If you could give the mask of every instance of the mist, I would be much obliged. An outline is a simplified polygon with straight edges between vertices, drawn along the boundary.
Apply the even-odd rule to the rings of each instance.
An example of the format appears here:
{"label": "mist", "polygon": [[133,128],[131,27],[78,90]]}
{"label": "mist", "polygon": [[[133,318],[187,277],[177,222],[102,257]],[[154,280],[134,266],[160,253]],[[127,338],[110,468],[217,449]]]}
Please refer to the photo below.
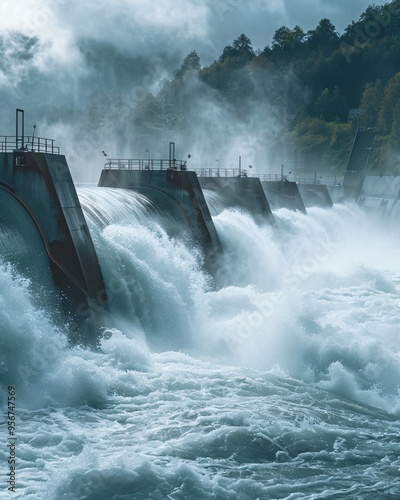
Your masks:
{"label": "mist", "polygon": [[[285,160],[285,148],[280,139],[296,112],[291,103],[301,106],[308,98],[290,75],[267,75],[265,71],[244,68],[236,74],[239,87],[241,78],[251,80],[253,92],[234,104],[225,102],[210,86],[198,80],[194,74],[187,74],[179,89],[171,87],[169,82],[187,54],[194,49],[199,53],[202,66],[212,63],[227,45],[242,32],[249,36],[256,51],[270,44],[274,31],[283,24],[301,24],[305,30],[314,27],[322,17],[330,16],[341,30],[353,15],[357,18],[368,3],[361,0],[343,9],[335,2],[309,0],[310,10],[295,2],[275,0],[239,3],[235,0],[212,2],[208,0],[163,0],[152,5],[142,1],[95,2],[88,0],[79,4],[68,0],[47,0],[39,6],[31,0],[24,0],[17,4],[3,3],[0,31],[0,98],[3,105],[0,121],[4,135],[13,135],[15,108],[26,110],[26,135],[31,134],[36,124],[36,135],[55,139],[68,160],[74,179],[78,182],[96,182],[104,162],[103,149],[111,158],[132,157],[166,157],[170,140],[177,143],[177,157],[185,159],[191,153],[191,166],[199,168],[234,168],[242,156],[245,168],[251,165],[254,173],[274,173]],[[151,120],[145,117],[144,110],[150,111]]]}

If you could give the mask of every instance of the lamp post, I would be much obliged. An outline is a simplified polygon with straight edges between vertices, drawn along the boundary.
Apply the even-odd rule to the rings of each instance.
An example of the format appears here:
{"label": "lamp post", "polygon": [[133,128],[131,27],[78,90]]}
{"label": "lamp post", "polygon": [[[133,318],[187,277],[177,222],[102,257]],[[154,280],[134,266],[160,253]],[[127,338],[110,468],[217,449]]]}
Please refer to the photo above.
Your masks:
{"label": "lamp post", "polygon": [[32,151],[33,151],[34,145],[34,139],[35,135],[36,123],[33,127],[33,132],[31,144]]}

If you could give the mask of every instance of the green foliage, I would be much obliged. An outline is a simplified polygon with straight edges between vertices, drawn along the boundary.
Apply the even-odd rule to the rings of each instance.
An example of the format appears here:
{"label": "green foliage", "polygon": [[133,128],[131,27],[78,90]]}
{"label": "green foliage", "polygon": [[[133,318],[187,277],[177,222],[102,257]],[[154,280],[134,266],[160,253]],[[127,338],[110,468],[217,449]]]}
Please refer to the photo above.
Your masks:
{"label": "green foliage", "polygon": [[315,104],[313,112],[313,115],[320,117],[327,122],[334,121],[340,121],[342,122],[347,121],[349,108],[346,98],[341,95],[339,87],[336,85],[332,93],[327,88],[322,91]]}
{"label": "green foliage", "polygon": [[334,26],[329,19],[325,18],[320,21],[315,30],[310,30],[307,35],[307,45],[308,49],[313,50],[322,51],[329,50],[333,51],[338,47],[339,43],[339,36]]}
{"label": "green foliage", "polygon": [[382,83],[379,79],[374,83],[367,83],[364,91],[361,98],[360,108],[361,116],[361,125],[365,127],[376,127],[379,115],[381,109],[383,93]]}
{"label": "green foliage", "polygon": [[246,63],[252,59],[255,55],[250,39],[243,34],[241,34],[235,41],[234,39],[233,45],[229,45],[224,48],[222,53],[219,59],[219,62],[222,63],[227,59],[232,58],[240,59],[242,63]]}
{"label": "green foliage", "polygon": [[310,164],[317,164],[319,167],[324,166],[325,170],[333,173],[340,174],[344,173],[348,158],[351,148],[355,130],[353,123],[348,123],[344,124],[335,122],[328,123],[320,118],[314,117],[304,116],[298,123],[293,133],[288,136],[296,147],[296,154],[302,158],[305,165]]}
{"label": "green foliage", "polygon": [[200,58],[198,55],[196,50],[194,50],[187,55],[183,61],[180,68],[175,74],[175,78],[181,78],[189,71],[193,71],[197,72],[201,69]]}
{"label": "green foliage", "polygon": [[[390,163],[400,142],[400,0],[395,0],[385,5],[368,7],[358,20],[350,24],[341,36],[328,18],[322,19],[315,28],[306,33],[297,25],[293,29],[283,26],[276,30],[271,44],[262,51],[255,51],[249,38],[243,33],[229,45],[225,46],[219,58],[207,67],[201,68],[200,59],[195,50],[188,54],[173,79],[154,100],[148,99],[141,103],[138,114],[146,130],[188,130],[188,109],[193,109],[199,99],[210,99],[220,107],[225,108],[243,124],[249,123],[250,109],[257,111],[271,109],[280,117],[290,115],[291,119],[285,122],[286,136],[279,134],[279,148],[283,143],[294,157],[314,158],[338,169],[345,167],[357,124],[356,120],[350,121],[349,112],[351,108],[360,108],[360,126],[375,127],[378,131],[374,156],[375,168],[385,169],[385,164]],[[198,74],[199,79],[187,78],[194,73]]]}
{"label": "green foliage", "polygon": [[390,79],[384,90],[383,94],[382,103],[379,115],[378,126],[385,134],[391,131],[394,118],[394,113],[397,105],[400,100],[400,72]]}

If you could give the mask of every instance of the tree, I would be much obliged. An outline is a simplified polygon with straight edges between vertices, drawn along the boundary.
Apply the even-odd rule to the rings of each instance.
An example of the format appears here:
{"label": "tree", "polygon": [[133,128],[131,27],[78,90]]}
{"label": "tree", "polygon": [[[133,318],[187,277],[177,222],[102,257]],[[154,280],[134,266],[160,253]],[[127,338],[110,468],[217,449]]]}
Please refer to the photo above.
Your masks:
{"label": "tree", "polygon": [[282,50],[285,48],[289,34],[290,34],[290,30],[287,26],[283,26],[276,30],[276,31],[273,37],[272,46],[273,50]]}
{"label": "tree", "polygon": [[[397,149],[397,152],[400,145],[400,99],[399,99],[393,111],[393,120],[391,132],[392,138],[392,142],[393,146]],[[396,155],[398,159],[398,152]]]}
{"label": "tree", "polygon": [[319,23],[315,29],[308,31],[307,38],[307,46],[313,50],[318,49],[328,49],[332,50],[338,46],[339,40],[339,36],[334,26],[328,18],[323,18]]}
{"label": "tree", "polygon": [[175,76],[177,78],[181,78],[189,71],[198,71],[201,69],[200,58],[198,55],[196,50],[194,50],[187,55],[183,61],[179,70],[176,71]]}
{"label": "tree", "polygon": [[381,81],[379,79],[374,83],[367,83],[367,84],[361,98],[360,106],[361,116],[361,122],[363,126],[368,127],[375,127],[377,123],[382,103],[383,89]]}
{"label": "tree", "polygon": [[237,55],[245,59],[251,60],[255,55],[254,51],[252,47],[252,43],[249,38],[242,33],[233,43],[233,48],[235,52],[236,50]]}
{"label": "tree", "polygon": [[[272,59],[279,64],[286,63],[301,55],[305,38],[305,32],[297,25],[291,30],[284,26],[283,26],[276,31],[273,37],[272,46]],[[265,50],[263,54],[266,54]]]}
{"label": "tree", "polygon": [[400,73],[396,73],[394,77],[391,78],[385,87],[382,100],[382,105],[380,110],[378,122],[378,126],[384,133],[388,133],[391,131],[394,117],[394,110],[396,107],[397,103],[400,99]]}
{"label": "tree", "polygon": [[347,120],[349,109],[346,98],[341,95],[339,87],[336,85],[332,93],[328,88],[324,89],[320,95],[314,107],[314,115],[322,118],[326,121],[333,121],[338,119],[343,122]]}
{"label": "tree", "polygon": [[250,61],[254,56],[255,58],[255,53],[252,47],[252,43],[249,38],[242,33],[235,41],[234,39],[233,45],[229,45],[224,48],[222,54],[219,59],[219,62],[223,62],[229,58],[238,58],[246,62]]}

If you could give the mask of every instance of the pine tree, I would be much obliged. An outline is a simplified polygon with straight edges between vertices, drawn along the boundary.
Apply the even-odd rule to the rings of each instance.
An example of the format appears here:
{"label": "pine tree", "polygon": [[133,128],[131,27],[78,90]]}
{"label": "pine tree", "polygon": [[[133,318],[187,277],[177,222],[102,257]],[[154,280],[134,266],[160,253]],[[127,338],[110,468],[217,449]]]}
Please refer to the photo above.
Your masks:
{"label": "pine tree", "polygon": [[194,50],[187,55],[183,61],[179,70],[175,73],[175,77],[177,78],[181,78],[189,71],[198,71],[201,69],[200,58],[198,55],[196,50]]}
{"label": "pine tree", "polygon": [[361,98],[360,106],[361,116],[361,124],[365,127],[376,127],[380,111],[382,104],[383,93],[383,89],[381,80],[378,80],[374,83],[367,83],[367,84]]}
{"label": "pine tree", "polygon": [[400,72],[395,74],[395,76],[391,78],[385,87],[383,95],[382,104],[379,115],[378,125],[381,130],[385,133],[390,133],[393,124],[394,116],[394,111],[397,104],[400,98]]}

